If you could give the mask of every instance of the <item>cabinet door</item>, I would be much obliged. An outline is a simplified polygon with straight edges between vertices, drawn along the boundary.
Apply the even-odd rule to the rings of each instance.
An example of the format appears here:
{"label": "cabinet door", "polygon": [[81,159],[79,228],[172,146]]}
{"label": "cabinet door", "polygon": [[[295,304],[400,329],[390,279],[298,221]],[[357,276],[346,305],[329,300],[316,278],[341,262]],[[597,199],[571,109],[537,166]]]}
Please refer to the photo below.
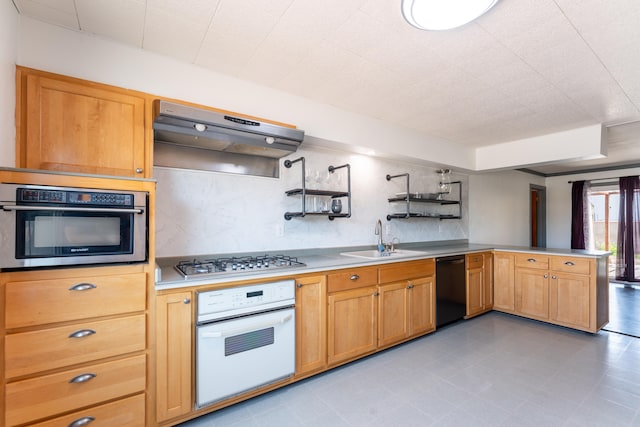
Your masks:
{"label": "cabinet door", "polygon": [[133,177],[150,176],[149,170],[145,172],[145,99],[132,92],[94,83],[68,78],[57,78],[53,76],[25,73],[26,84],[22,85],[27,91],[19,98],[26,104],[20,108],[24,127],[20,131],[20,150],[19,166],[24,168]]}
{"label": "cabinet door", "polygon": [[326,367],[327,354],[326,349],[327,337],[326,333],[327,317],[326,275],[301,278],[296,280],[296,375],[301,375],[316,370],[322,369]]}
{"label": "cabinet door", "polygon": [[435,281],[434,276],[420,278],[411,280],[409,287],[409,321],[410,335],[418,335],[435,330]]}
{"label": "cabinet door", "polygon": [[496,252],[494,256],[493,295],[494,295],[493,308],[500,311],[511,312],[515,312],[515,266],[513,254]]}
{"label": "cabinet door", "polygon": [[494,293],[493,288],[493,254],[489,253],[485,253],[484,257],[483,298],[483,310],[487,311],[493,308]]}
{"label": "cabinet door", "polygon": [[192,336],[193,332],[191,306],[190,302],[192,297],[189,291],[163,295],[156,297],[157,318],[157,421],[163,421],[189,412],[193,406],[191,392],[192,388]]}
{"label": "cabinet door", "polygon": [[551,272],[549,305],[550,303],[550,319],[567,326],[586,328],[590,328],[590,277],[586,275],[573,274],[558,272]]}
{"label": "cabinet door", "polygon": [[409,305],[408,304],[409,285],[407,281],[402,281],[384,285],[379,287],[378,315],[378,346],[383,347],[403,340],[409,335],[408,312]]}
{"label": "cabinet door", "polygon": [[466,315],[471,316],[482,312],[483,308],[483,294],[482,294],[484,283],[484,273],[483,268],[475,268],[466,270]]}
{"label": "cabinet door", "polygon": [[371,352],[377,348],[377,317],[378,293],[376,287],[367,287],[333,293],[328,296],[329,315],[328,320],[328,364],[334,364],[346,361]]}
{"label": "cabinet door", "polygon": [[544,270],[519,269],[516,269],[516,288],[516,312],[529,317],[545,320],[549,319],[549,287],[548,272]]}

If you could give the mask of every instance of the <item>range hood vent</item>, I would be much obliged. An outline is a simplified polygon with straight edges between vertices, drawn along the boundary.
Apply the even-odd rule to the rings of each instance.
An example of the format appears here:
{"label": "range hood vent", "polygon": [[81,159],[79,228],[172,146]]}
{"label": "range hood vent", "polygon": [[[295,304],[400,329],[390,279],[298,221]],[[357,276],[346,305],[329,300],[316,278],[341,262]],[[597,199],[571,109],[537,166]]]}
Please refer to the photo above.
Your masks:
{"label": "range hood vent", "polygon": [[154,107],[154,165],[159,166],[207,170],[263,176],[279,177],[279,159],[296,151],[304,137],[304,132],[298,129],[210,110],[192,107],[156,99]]}

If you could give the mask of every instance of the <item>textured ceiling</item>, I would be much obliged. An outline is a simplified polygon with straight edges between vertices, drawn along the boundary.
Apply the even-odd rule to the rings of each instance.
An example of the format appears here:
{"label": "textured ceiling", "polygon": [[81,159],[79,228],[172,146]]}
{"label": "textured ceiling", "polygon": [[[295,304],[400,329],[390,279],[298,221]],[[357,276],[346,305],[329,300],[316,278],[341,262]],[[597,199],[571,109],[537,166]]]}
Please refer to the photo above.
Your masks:
{"label": "textured ceiling", "polygon": [[640,162],[640,126],[631,122],[640,121],[640,0],[503,0],[476,22],[445,32],[426,32],[411,27],[403,21],[398,0],[13,0],[20,14],[70,29],[92,33],[341,108],[414,129],[437,138],[475,147],[530,137],[600,123],[609,127],[631,123],[618,130],[614,127],[609,130],[609,159],[534,168],[545,173]]}

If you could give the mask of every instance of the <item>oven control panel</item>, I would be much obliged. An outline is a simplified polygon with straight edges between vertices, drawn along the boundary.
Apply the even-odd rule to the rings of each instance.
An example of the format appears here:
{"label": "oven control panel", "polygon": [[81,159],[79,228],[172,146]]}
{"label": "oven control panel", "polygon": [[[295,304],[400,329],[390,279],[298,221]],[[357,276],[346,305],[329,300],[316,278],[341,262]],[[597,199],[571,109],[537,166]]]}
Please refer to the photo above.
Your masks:
{"label": "oven control panel", "polygon": [[230,317],[292,305],[295,303],[295,280],[285,280],[276,282],[209,291],[198,293],[198,321],[226,319]]}

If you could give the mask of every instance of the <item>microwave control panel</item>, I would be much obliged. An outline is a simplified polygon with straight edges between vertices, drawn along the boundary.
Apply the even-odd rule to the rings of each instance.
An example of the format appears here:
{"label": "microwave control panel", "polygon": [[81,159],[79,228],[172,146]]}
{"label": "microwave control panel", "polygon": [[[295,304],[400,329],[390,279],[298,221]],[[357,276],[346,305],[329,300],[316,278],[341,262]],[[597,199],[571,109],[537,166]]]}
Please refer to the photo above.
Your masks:
{"label": "microwave control panel", "polygon": [[18,188],[17,193],[17,203],[30,204],[34,203],[41,204],[49,204],[95,206],[104,206],[133,207],[134,203],[133,194],[106,192],[78,191],[55,190],[45,189]]}

